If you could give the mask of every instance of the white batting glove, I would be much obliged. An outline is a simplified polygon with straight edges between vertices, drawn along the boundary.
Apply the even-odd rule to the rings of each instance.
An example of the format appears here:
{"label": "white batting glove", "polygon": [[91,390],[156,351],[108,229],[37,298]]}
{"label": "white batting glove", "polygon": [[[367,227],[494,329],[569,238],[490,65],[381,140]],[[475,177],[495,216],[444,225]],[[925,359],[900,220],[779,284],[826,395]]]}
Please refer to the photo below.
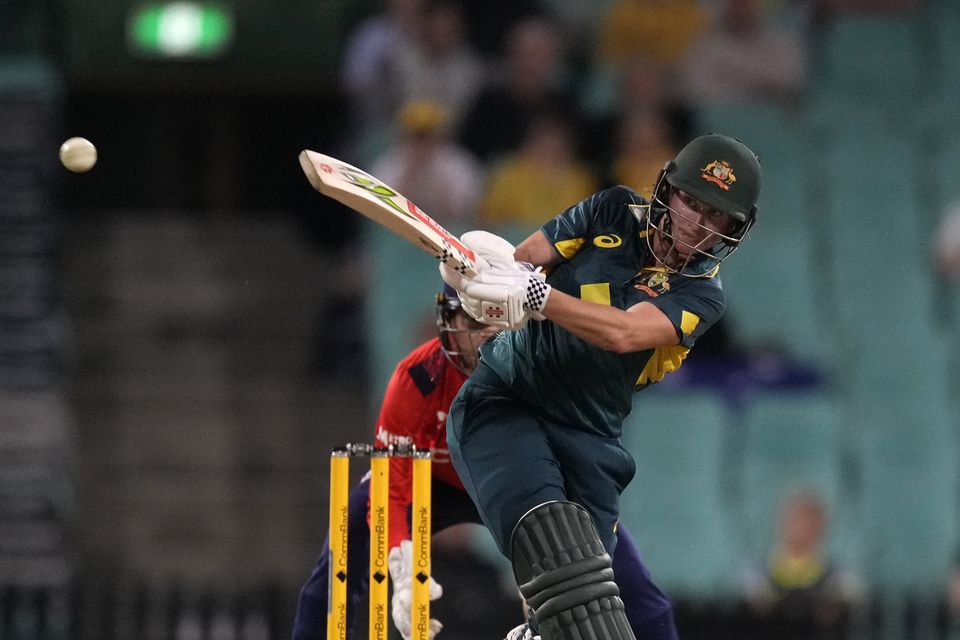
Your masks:
{"label": "white batting glove", "polygon": [[492,268],[481,270],[473,280],[468,280],[463,283],[463,291],[464,295],[485,300],[491,299],[499,301],[505,299],[504,305],[511,309],[518,307],[528,316],[538,320],[544,320],[542,313],[553,287],[545,283],[545,276],[540,269],[532,270],[532,266],[521,263],[515,263],[517,267],[507,270]]}
{"label": "white batting glove", "polygon": [[[460,274],[441,262],[439,268],[442,277],[445,282],[456,289],[463,309],[473,318],[482,323],[510,330],[517,330],[528,320],[522,305],[523,299],[522,292],[518,291],[511,296],[509,291],[500,284],[489,288],[475,286],[483,283],[481,274],[485,271],[482,267],[478,268],[478,275],[472,280]],[[466,290],[470,285],[471,291]]]}
{"label": "white batting glove", "polygon": [[[413,545],[411,540],[403,540],[399,547],[392,548],[388,555],[388,569],[393,582],[392,611],[392,617],[394,624],[405,640],[412,640],[412,619],[411,615],[412,599],[413,561]],[[429,581],[429,596],[431,601],[436,600],[442,596],[443,588],[430,576]],[[444,626],[436,619],[430,619],[429,624],[429,639],[433,640],[436,635]]]}
{"label": "white batting glove", "polygon": [[[486,260],[487,264],[479,263],[477,270],[481,273],[488,270],[488,266],[499,275],[502,271],[533,272],[537,280],[544,281],[541,268],[535,268],[529,263],[516,261],[514,257],[516,249],[510,242],[499,236],[483,230],[475,230],[464,233],[460,239],[477,254]],[[531,294],[531,299],[525,301],[524,308],[531,312],[531,316],[536,320],[545,319],[540,312],[546,302],[546,298],[549,294],[550,287],[541,295],[536,294],[536,288]],[[528,280],[527,286],[528,290],[533,280]]]}
{"label": "white batting glove", "polygon": [[463,292],[464,283],[468,281],[467,277],[450,267],[446,264],[441,262],[439,265],[439,271],[444,282],[456,290],[463,309],[471,318],[483,322],[483,314],[482,301],[467,297]]}
{"label": "white batting glove", "polygon": [[515,264],[514,260],[515,248],[509,241],[492,233],[482,230],[474,230],[463,233],[460,240],[477,254],[485,259],[489,266],[504,269],[509,269]]}

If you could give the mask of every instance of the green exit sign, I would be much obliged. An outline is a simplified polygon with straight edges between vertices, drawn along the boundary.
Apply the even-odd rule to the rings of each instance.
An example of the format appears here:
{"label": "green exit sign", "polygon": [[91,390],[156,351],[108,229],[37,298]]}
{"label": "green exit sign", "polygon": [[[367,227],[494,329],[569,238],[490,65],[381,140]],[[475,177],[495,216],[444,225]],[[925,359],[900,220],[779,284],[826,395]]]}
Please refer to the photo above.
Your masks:
{"label": "green exit sign", "polygon": [[136,54],[154,57],[179,58],[209,58],[223,55],[230,47],[233,39],[234,19],[231,11],[221,5],[183,1],[138,5],[128,17],[127,43]]}

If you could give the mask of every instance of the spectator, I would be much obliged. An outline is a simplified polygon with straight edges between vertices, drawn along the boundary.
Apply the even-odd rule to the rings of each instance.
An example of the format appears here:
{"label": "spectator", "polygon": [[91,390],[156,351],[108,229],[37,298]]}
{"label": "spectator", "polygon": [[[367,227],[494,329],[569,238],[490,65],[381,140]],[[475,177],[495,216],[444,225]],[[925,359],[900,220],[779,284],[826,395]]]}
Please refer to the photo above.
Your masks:
{"label": "spectator", "polygon": [[675,157],[678,150],[673,145],[669,126],[659,110],[641,110],[626,113],[621,121],[616,139],[617,153],[607,170],[607,181],[610,186],[621,184],[632,188],[648,199],[652,196],[651,186],[656,183],[656,178],[666,162]]}
{"label": "spectator", "polygon": [[454,0],[426,0],[426,11],[419,35],[416,41],[398,49],[396,63],[398,78],[402,85],[404,101],[425,98],[435,101],[444,107],[448,116],[448,125],[451,130],[457,130],[467,108],[473,101],[484,81],[484,68],[478,55],[472,50],[465,37],[463,8]]}
{"label": "spectator", "polygon": [[605,65],[619,67],[639,56],[652,60],[669,67],[680,62],[686,54],[689,47],[706,28],[707,17],[698,0],[613,0],[604,17],[599,37],[599,59]]}
{"label": "spectator", "polygon": [[371,173],[390,186],[394,187],[443,224],[467,229],[474,218],[484,183],[483,169],[477,160],[465,149],[449,139],[448,113],[440,104],[427,100],[411,101],[403,107],[397,117],[400,140],[388,149],[373,165]]}
{"label": "spectator", "polygon": [[937,271],[944,279],[955,283],[960,281],[960,199],[949,205],[934,236],[934,261]]}
{"label": "spectator", "polygon": [[783,628],[795,631],[799,637],[822,637],[821,633],[839,629],[852,607],[860,601],[861,591],[859,581],[853,574],[827,555],[826,546],[828,525],[825,504],[816,493],[801,491],[790,496],[784,503],[778,524],[777,537],[768,559],[762,566],[749,568],[745,577],[745,594],[748,606],[762,620],[782,623]]}
{"label": "spectator", "polygon": [[[686,106],[677,100],[677,92],[671,80],[672,76],[666,72],[662,66],[653,60],[638,57],[618,68],[611,77],[602,79],[597,74],[592,80],[609,86],[605,88],[596,86],[589,96],[583,96],[588,103],[592,101],[593,105],[585,105],[585,110],[591,113],[588,129],[588,140],[612,140],[621,133],[624,122],[639,113],[645,113],[658,120],[662,120],[667,128],[667,140],[672,150],[679,148],[679,141],[688,139],[690,134],[689,111]],[[585,156],[598,167],[606,167],[611,163],[617,150],[607,145],[587,144],[584,150]],[[674,151],[665,158],[673,157]]]}
{"label": "spectator", "polygon": [[483,161],[488,162],[516,150],[535,115],[551,108],[569,113],[575,113],[573,94],[563,84],[564,66],[562,43],[555,26],[544,17],[531,17],[518,22],[510,32],[503,61],[503,71],[496,76],[498,80],[484,88],[469,109],[461,135],[462,143]]}
{"label": "spectator", "polygon": [[356,133],[347,144],[352,147],[349,155],[361,164],[373,156],[365,150],[377,146],[386,135],[396,111],[402,103],[403,88],[396,70],[395,52],[410,48],[422,29],[424,18],[424,0],[386,0],[384,10],[361,23],[349,36],[343,61],[342,78],[351,106],[351,113],[355,121],[350,128]]}
{"label": "spectator", "polygon": [[506,41],[513,28],[518,22],[542,14],[542,0],[485,0],[481,2],[465,2],[463,6],[469,39],[473,47],[486,59],[495,59],[503,55]]}
{"label": "spectator", "polygon": [[806,86],[807,56],[804,34],[799,30],[778,26],[765,20],[761,7],[762,0],[723,0],[723,10],[719,17],[705,33],[695,41],[686,54],[683,66],[682,92],[686,100],[693,108],[712,102],[743,99],[765,101],[785,106],[794,104]]}
{"label": "spectator", "polygon": [[577,159],[571,126],[563,116],[553,113],[539,115],[523,138],[521,149],[517,153],[504,159],[494,167],[487,189],[480,203],[480,217],[487,225],[513,224],[521,226],[528,233],[542,222],[543,211],[561,211],[594,192],[598,186],[596,178],[589,168]]}

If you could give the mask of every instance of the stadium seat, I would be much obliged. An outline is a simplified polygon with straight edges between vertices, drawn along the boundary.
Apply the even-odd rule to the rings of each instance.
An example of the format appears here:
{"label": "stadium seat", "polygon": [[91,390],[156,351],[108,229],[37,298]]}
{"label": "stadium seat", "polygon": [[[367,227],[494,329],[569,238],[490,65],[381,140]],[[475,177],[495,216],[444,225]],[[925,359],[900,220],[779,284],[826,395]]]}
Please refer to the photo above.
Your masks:
{"label": "stadium seat", "polygon": [[[863,437],[863,513],[861,526],[864,556],[870,560],[865,566],[869,580],[878,587],[893,591],[917,589],[922,593],[933,593],[944,583],[948,569],[955,558],[957,541],[960,535],[956,487],[958,474],[955,426],[944,430],[942,420],[929,424],[930,410],[897,429],[885,428],[865,429]],[[910,403],[920,412],[925,408]]]}
{"label": "stadium seat", "polygon": [[634,535],[656,581],[675,595],[714,595],[730,587],[731,571],[736,560],[722,489],[728,469],[724,459],[727,411],[719,395],[706,393],[670,393],[654,388],[636,395],[634,411],[624,426],[623,443],[636,460],[637,474],[622,496],[622,519]]}
{"label": "stadium seat", "polygon": [[797,490],[809,490],[820,496],[830,508],[832,528],[838,535],[842,525],[836,516],[841,513],[840,463],[842,452],[842,425],[840,404],[835,396],[821,392],[797,393],[770,392],[757,397],[746,407],[740,428],[742,439],[741,490],[743,515],[740,537],[744,544],[744,557],[763,558],[772,544],[779,510],[788,496]]}
{"label": "stadium seat", "polygon": [[821,70],[819,88],[827,91],[841,90],[868,102],[879,102],[892,112],[901,112],[912,104],[925,88],[920,84],[925,61],[924,54],[924,23],[921,11],[903,11],[895,12],[854,12],[833,14],[821,35],[822,40],[814,49],[818,54],[813,63],[814,67]]}

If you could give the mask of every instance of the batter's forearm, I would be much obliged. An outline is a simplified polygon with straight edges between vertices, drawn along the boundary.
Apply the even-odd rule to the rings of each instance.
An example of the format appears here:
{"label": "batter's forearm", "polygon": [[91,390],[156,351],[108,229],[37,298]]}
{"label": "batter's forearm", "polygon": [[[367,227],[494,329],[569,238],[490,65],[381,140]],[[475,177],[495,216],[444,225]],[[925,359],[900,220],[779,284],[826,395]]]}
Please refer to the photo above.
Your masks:
{"label": "batter's forearm", "polygon": [[679,341],[675,328],[668,318],[656,307],[648,303],[643,303],[645,308],[635,308],[629,312],[609,306],[579,299],[553,289],[543,310],[545,317],[582,339],[603,349],[619,353],[626,353],[664,346],[676,345]]}
{"label": "batter's forearm", "polygon": [[562,260],[560,255],[541,230],[537,230],[526,239],[518,245],[513,258],[519,262],[526,262],[537,266],[548,267],[557,264]]}

